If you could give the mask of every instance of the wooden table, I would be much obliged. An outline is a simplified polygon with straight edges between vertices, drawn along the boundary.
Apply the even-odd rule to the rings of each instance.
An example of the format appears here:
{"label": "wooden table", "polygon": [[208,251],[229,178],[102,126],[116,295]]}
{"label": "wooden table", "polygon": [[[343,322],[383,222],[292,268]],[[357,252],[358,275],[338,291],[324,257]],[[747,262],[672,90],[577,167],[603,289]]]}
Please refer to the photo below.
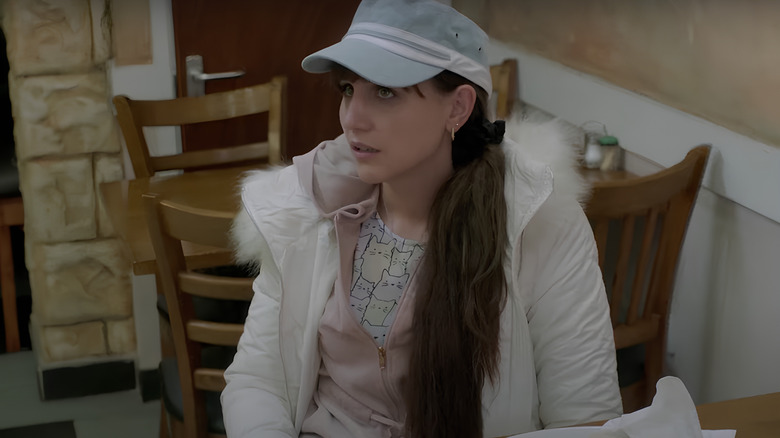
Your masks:
{"label": "wooden table", "polygon": [[[700,405],[696,407],[698,413],[701,429],[706,430],[737,430],[736,438],[780,438],[780,392]],[[590,426],[600,426],[606,422],[601,421],[587,424]]]}
{"label": "wooden table", "polygon": [[[127,243],[133,259],[133,271],[136,275],[153,274],[156,270],[154,254],[146,225],[141,197],[145,193],[157,193],[170,200],[202,208],[221,210],[237,210],[239,206],[238,187],[241,175],[248,170],[256,169],[258,166],[243,166],[220,169],[191,172],[178,175],[158,176],[106,183],[101,184],[100,189],[108,216],[122,239]],[[580,171],[588,182],[605,181],[635,177],[632,173],[622,171],[605,172],[597,169],[593,170],[584,168]],[[185,248],[189,261],[197,265],[199,258],[206,259],[215,251],[212,249],[190,245]]]}
{"label": "wooden table", "polygon": [[591,169],[580,167],[577,169],[584,178],[587,183],[592,184],[596,183],[629,179],[639,177],[635,174],[624,170],[617,170],[603,171],[599,169]]}
{"label": "wooden table", "polygon": [[736,438],[780,438],[780,392],[701,405],[697,409],[702,429],[733,429],[737,431]]}
{"label": "wooden table", "polygon": [[[238,187],[242,173],[257,167],[249,166],[227,168],[184,173],[179,175],[157,176],[101,184],[100,189],[108,216],[121,238],[127,243],[133,259],[133,271],[135,275],[152,274],[156,272],[155,258],[144,214],[142,199],[143,193],[158,193],[165,199],[187,204],[195,207],[227,211],[237,211],[240,205]],[[205,260],[217,252],[214,248],[192,245],[188,245],[184,248],[190,262],[197,266],[199,258]]]}

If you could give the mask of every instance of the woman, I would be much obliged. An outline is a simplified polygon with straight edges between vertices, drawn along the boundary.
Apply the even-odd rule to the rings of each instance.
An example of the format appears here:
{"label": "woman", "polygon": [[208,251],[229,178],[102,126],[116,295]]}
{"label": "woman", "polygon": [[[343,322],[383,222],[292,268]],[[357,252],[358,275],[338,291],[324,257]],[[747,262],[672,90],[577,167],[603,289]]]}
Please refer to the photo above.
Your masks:
{"label": "woman", "polygon": [[237,355],[226,373],[227,385],[221,399],[229,437],[358,436],[464,437],[497,436],[608,419],[620,415],[613,338],[592,233],[577,200],[553,183],[551,168],[526,154],[526,143],[553,154],[564,150],[557,132],[543,126],[517,132],[526,138],[521,146],[503,138],[503,124],[486,120],[486,102],[492,87],[484,50],[488,37],[475,24],[452,9],[434,1],[363,1],[341,42],[305,58],[302,68],[313,73],[330,72],[343,96],[339,114],[344,134],[295,159],[293,166],[249,175],[242,188],[244,211],[237,220],[236,231],[240,257],[259,262],[255,293]]}

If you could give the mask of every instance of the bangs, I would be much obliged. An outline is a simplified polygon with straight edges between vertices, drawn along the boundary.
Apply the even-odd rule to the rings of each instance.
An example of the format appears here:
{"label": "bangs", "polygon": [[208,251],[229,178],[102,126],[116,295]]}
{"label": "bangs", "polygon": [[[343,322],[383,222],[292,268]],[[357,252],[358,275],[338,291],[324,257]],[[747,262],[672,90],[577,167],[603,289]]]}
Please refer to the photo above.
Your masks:
{"label": "bangs", "polygon": [[[342,81],[353,82],[360,80],[364,80],[373,84],[379,87],[385,87],[385,86],[373,83],[362,77],[351,70],[335,62],[330,72],[330,78],[332,86],[338,90],[342,89],[340,84]],[[385,88],[403,90],[408,92],[412,90],[419,96],[423,98],[425,97],[417,84],[405,87],[387,87]]]}

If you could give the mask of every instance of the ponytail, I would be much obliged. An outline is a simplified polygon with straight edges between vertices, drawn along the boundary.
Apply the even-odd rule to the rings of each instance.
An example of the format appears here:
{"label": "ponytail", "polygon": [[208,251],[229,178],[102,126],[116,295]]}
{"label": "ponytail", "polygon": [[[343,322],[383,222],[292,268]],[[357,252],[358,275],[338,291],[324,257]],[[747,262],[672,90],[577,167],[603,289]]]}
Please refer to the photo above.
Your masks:
{"label": "ponytail", "polygon": [[[410,363],[409,379],[405,393],[407,412],[406,427],[411,437],[481,437],[483,428],[481,398],[485,377],[494,382],[498,378],[500,317],[506,298],[506,281],[503,270],[506,242],[506,202],[504,196],[505,156],[497,145],[503,140],[504,126],[502,121],[492,123],[485,119],[486,93],[477,87],[478,99],[469,119],[457,133],[452,146],[454,174],[441,188],[433,204],[430,219],[428,240],[421,268],[420,286],[416,298],[412,326],[415,336]],[[459,85],[469,82],[455,74],[445,71],[434,79],[443,91],[452,91]]]}

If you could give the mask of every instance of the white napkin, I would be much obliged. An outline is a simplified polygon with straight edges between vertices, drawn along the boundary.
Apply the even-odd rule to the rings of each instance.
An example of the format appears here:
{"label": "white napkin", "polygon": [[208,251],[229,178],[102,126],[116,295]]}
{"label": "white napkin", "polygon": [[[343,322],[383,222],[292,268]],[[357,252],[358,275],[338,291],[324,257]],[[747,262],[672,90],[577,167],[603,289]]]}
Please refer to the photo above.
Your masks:
{"label": "white napkin", "polygon": [[645,408],[609,421],[598,430],[591,433],[588,438],[666,438],[670,437],[687,438],[734,438],[737,432],[733,430],[702,431],[695,406],[690,396],[681,380],[675,377],[664,377],[658,381],[656,387],[657,391],[651,405]]}

